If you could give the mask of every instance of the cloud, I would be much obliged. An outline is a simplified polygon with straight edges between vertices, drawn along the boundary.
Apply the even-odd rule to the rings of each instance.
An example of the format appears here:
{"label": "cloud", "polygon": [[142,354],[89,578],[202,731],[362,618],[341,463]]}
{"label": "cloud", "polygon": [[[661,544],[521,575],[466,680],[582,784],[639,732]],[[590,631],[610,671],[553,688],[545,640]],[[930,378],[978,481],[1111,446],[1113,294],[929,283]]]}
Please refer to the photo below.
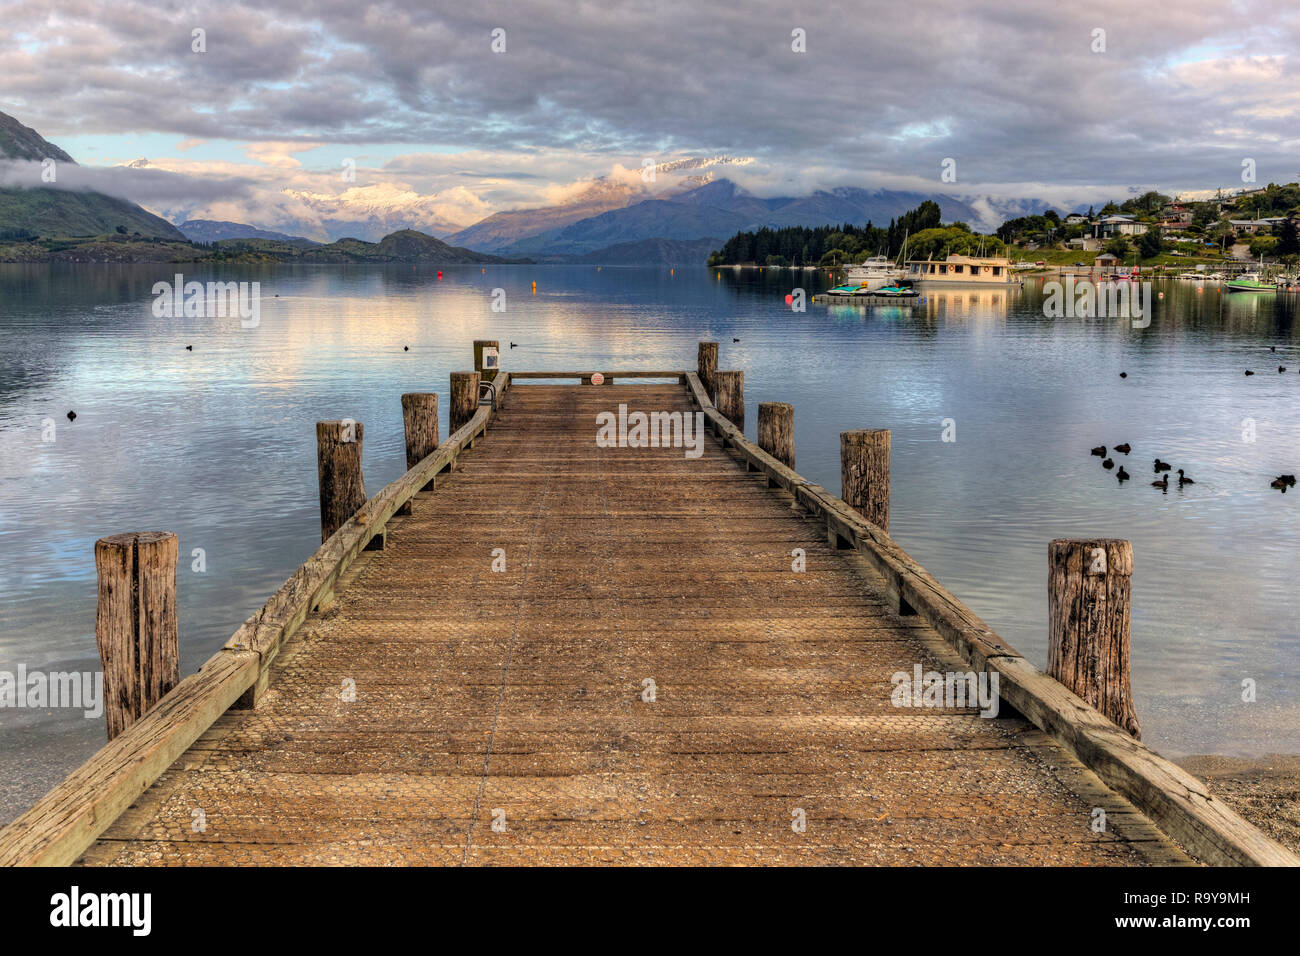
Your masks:
{"label": "cloud", "polygon": [[[285,190],[340,197],[337,155],[380,155],[359,172],[357,186],[382,185],[430,199],[448,225],[478,211],[537,205],[585,194],[595,181],[637,189],[642,158],[653,157],[666,173],[689,174],[693,161],[766,196],[843,185],[888,186],[982,195],[1036,186],[1052,201],[1120,195],[1129,184],[1156,184],[1166,191],[1234,185],[1245,157],[1255,158],[1261,181],[1295,179],[1300,106],[1300,11],[1261,0],[1182,0],[1177,15],[1124,0],[1101,0],[1082,6],[1026,0],[979,4],[933,1],[890,5],[887,18],[825,4],[802,8],[771,0],[716,12],[695,2],[573,4],[560,0],[528,0],[505,7],[469,6],[458,0],[418,0],[231,3],[201,0],[181,8],[158,0],[62,0],[53,10],[42,0],[10,0],[0,38],[0,74],[7,78],[1,106],[58,143],[59,135],[168,134],[184,140],[171,156],[151,155],[152,164],[201,180],[253,181],[259,204],[275,194],[275,214],[303,205]],[[229,144],[232,160],[179,164],[196,143]],[[957,160],[958,183],[939,181],[944,158]],[[193,29],[206,29],[206,53],[192,52]],[[790,49],[793,29],[805,30],[807,53]],[[505,30],[505,53],[491,50],[495,28]],[[1105,52],[1093,52],[1098,29],[1105,31]],[[269,226],[257,205],[243,214]]]}

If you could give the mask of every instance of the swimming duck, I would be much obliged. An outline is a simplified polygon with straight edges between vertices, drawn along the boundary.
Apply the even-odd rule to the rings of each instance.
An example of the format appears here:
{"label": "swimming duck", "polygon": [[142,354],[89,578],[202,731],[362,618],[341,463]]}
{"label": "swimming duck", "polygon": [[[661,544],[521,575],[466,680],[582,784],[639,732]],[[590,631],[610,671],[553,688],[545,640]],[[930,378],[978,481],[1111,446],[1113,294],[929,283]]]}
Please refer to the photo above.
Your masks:
{"label": "swimming duck", "polygon": [[1112,458],[1108,458],[1103,461],[1102,466],[1107,470],[1111,470],[1116,466]]}
{"label": "swimming duck", "polygon": [[187,345],[186,348],[187,351],[193,351],[193,346],[191,345]]}
{"label": "swimming duck", "polygon": [[410,351],[409,346],[404,346],[404,350],[405,352],[409,352]]}
{"label": "swimming duck", "polygon": [[1252,376],[1256,373],[1250,370],[1245,370],[1244,374],[1247,376]]}
{"label": "swimming duck", "polygon": [[1153,469],[1155,473],[1167,472],[1170,471],[1172,466],[1168,463],[1166,463],[1157,458],[1154,462],[1154,467]]}
{"label": "swimming duck", "polygon": [[1132,477],[1121,465],[1116,475],[1117,479],[1121,482],[1128,480]]}
{"label": "swimming duck", "polygon": [[516,343],[510,342],[508,346],[512,349],[518,346]]}
{"label": "swimming duck", "polygon": [[1120,375],[1121,378],[1127,378],[1127,373],[1125,372],[1121,372]]}
{"label": "swimming duck", "polygon": [[1178,470],[1179,480],[1179,485],[1187,485],[1195,483],[1193,479],[1185,476],[1183,468]]}
{"label": "swimming duck", "polygon": [[1270,487],[1280,490],[1282,493],[1286,493],[1286,491],[1289,486],[1287,482],[1281,478],[1277,478],[1270,483]]}
{"label": "swimming duck", "polygon": [[1295,486],[1297,482],[1296,476],[1292,474],[1284,474],[1279,476],[1280,479],[1284,481],[1290,486]]}
{"label": "swimming duck", "polygon": [[1167,491],[1169,479],[1169,476],[1166,474],[1159,480],[1151,482],[1151,486],[1160,488]]}
{"label": "swimming duck", "polygon": [[1114,446],[1114,451],[1128,455],[1131,450],[1131,445],[1127,443]]}
{"label": "swimming duck", "polygon": [[67,413],[67,417],[70,422],[75,420],[76,416],[77,418],[75,411],[70,411]]}
{"label": "swimming duck", "polygon": [[1106,446],[1098,446],[1091,449],[1091,455],[1101,457],[1105,457],[1106,453]]}

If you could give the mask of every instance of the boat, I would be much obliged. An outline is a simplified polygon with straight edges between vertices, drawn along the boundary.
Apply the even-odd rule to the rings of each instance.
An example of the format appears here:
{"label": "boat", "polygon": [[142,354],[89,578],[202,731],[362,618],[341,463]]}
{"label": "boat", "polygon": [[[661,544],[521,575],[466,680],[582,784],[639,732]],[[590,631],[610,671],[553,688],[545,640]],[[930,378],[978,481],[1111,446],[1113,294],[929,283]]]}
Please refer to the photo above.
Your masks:
{"label": "boat", "polygon": [[895,284],[878,288],[871,295],[888,298],[914,298],[919,296],[919,292],[909,280],[901,280]]}
{"label": "boat", "polygon": [[849,283],[827,289],[826,295],[831,296],[848,296],[868,294],[870,290],[865,286]]}
{"label": "boat", "polygon": [[855,282],[872,290],[892,284],[903,277],[905,271],[898,268],[884,255],[870,258],[861,263],[847,266],[844,271],[846,282]]}
{"label": "boat", "polygon": [[1226,282],[1226,287],[1229,292],[1256,292],[1271,293],[1277,291],[1277,287],[1274,283],[1264,280],[1259,272],[1246,272]]}
{"label": "boat", "polygon": [[1014,274],[1013,262],[1005,257],[950,255],[945,260],[914,260],[907,263],[907,280],[924,285],[1018,285],[1023,281]]}

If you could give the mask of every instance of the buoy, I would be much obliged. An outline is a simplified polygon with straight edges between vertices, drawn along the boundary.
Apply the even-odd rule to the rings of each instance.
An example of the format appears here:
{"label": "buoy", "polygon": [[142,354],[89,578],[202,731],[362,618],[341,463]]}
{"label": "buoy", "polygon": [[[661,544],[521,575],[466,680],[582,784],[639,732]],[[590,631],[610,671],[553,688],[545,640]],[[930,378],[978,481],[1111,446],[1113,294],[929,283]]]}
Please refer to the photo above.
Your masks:
{"label": "buoy", "polygon": [[793,304],[793,294],[786,294],[785,298],[785,302],[788,306]]}
{"label": "buoy", "polygon": [[536,288],[537,284],[535,280],[532,283],[532,293],[535,294],[536,292]]}
{"label": "buoy", "polygon": [[481,271],[483,275],[484,274],[486,273],[486,269],[484,268],[483,267]]}
{"label": "buoy", "polygon": [[675,273],[675,269],[670,269],[670,275],[674,275]]}
{"label": "buoy", "polygon": [[719,270],[716,274],[715,278],[716,280],[720,280],[721,274]]}
{"label": "buoy", "polygon": [[437,277],[440,281],[443,277],[443,273],[440,269],[437,273]]}

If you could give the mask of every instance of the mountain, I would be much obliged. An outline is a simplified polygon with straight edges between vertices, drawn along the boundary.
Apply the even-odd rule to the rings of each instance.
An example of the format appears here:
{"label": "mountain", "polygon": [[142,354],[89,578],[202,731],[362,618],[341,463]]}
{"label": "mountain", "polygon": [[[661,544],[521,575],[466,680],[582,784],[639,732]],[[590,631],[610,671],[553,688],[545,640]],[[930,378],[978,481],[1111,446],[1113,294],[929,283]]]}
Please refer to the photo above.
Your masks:
{"label": "mountain", "polygon": [[[598,250],[651,240],[693,241],[766,227],[809,226],[844,223],[885,225],[929,198],[939,203],[945,221],[962,220],[977,226],[1000,220],[998,209],[988,200],[971,200],[913,192],[845,187],[818,191],[807,196],[759,198],[729,180],[720,179],[665,198],[644,199],[576,218],[576,211],[564,206],[497,214],[450,237],[449,241],[464,242],[500,255],[592,257]],[[1042,210],[1048,204],[1031,200],[1015,203],[1015,215],[1025,215],[1024,209]]]}
{"label": "mountain", "polygon": [[[0,235],[58,237],[115,235],[123,234],[184,241],[185,237],[171,224],[127,200],[87,190],[72,190],[35,185],[31,188],[0,187]],[[7,114],[0,113],[0,161],[18,161],[39,162],[48,158],[60,163],[77,165],[71,156]]]}
{"label": "mountain", "polygon": [[263,230],[246,224],[222,221],[204,220],[187,220],[177,228],[188,239],[195,242],[210,243],[230,239],[264,239],[304,243],[311,246],[320,245],[314,241],[278,232]]}
{"label": "mountain", "polygon": [[13,117],[0,112],[0,157],[16,160],[40,161],[49,157],[57,161],[75,164],[74,160],[63,150],[47,141],[34,130],[25,126]]}
{"label": "mountain", "polygon": [[487,250],[493,250],[506,247],[528,237],[535,236],[608,211],[628,206],[641,194],[630,185],[607,179],[598,179],[586,185],[574,196],[562,204],[546,207],[495,213],[467,228],[446,237],[447,241]]}
{"label": "mountain", "polygon": [[298,201],[313,214],[291,228],[303,227],[311,235],[325,234],[329,239],[356,238],[376,242],[397,231],[415,229],[442,236],[455,231],[458,226],[447,218],[452,211],[447,199],[440,194],[424,195],[390,184],[374,184],[366,186],[353,186],[339,194],[324,194],[286,188],[283,194]]}

